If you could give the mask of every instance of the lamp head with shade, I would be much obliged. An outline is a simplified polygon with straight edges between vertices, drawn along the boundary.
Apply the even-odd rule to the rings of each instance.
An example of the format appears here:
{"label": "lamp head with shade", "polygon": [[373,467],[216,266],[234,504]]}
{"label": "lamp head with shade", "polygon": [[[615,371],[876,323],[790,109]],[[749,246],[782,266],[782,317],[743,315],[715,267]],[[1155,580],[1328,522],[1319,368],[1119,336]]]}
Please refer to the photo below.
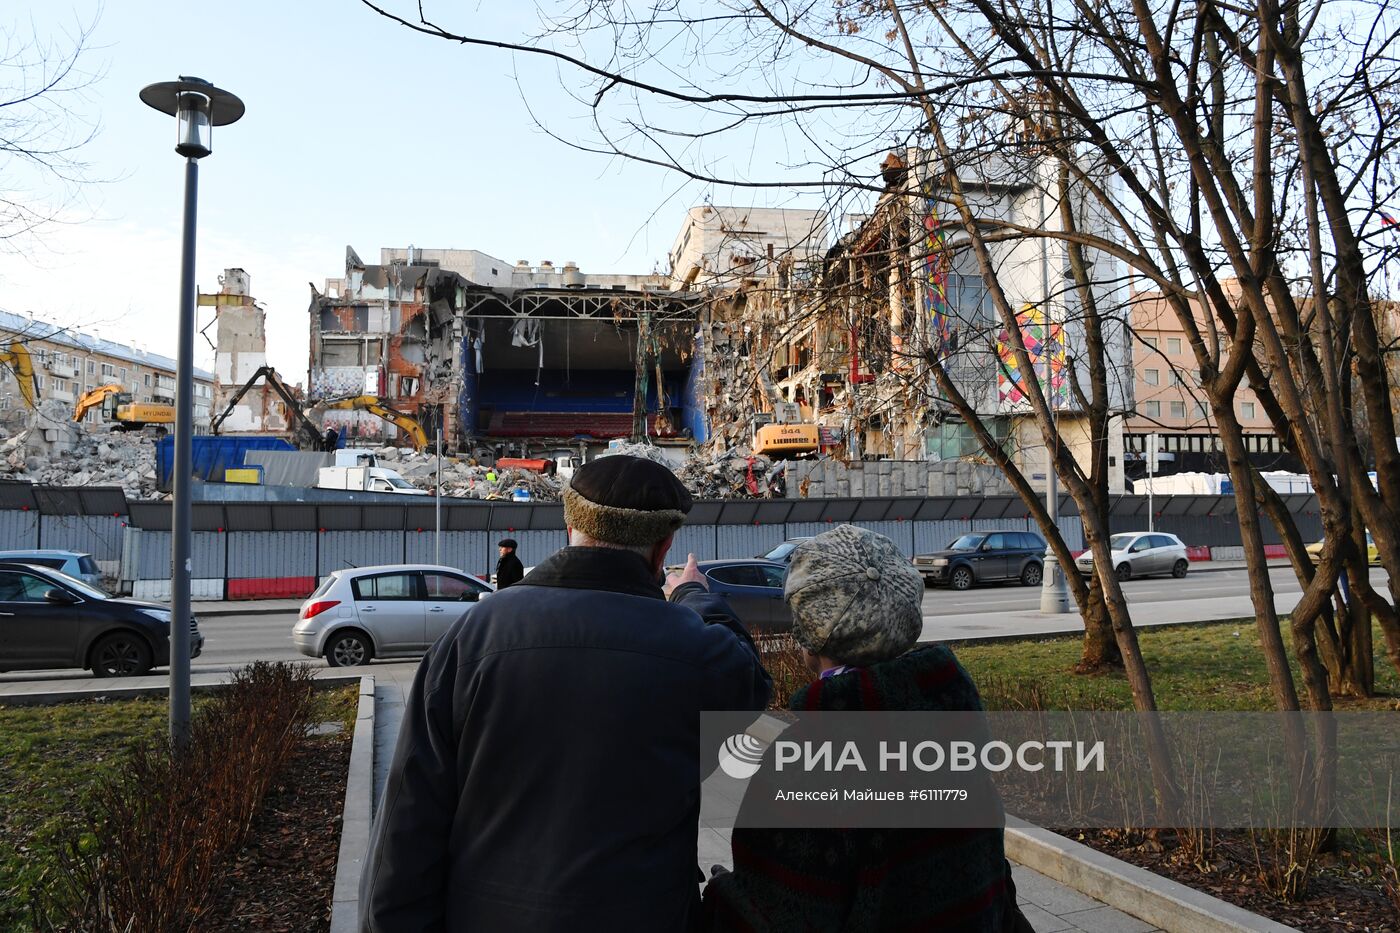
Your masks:
{"label": "lamp head with shade", "polygon": [[177,139],[175,149],[178,154],[191,159],[203,158],[212,152],[212,127],[231,124],[241,118],[245,111],[244,103],[236,96],[200,78],[182,76],[176,81],[149,85],[140,92],[141,100],[152,108],[176,117]]}

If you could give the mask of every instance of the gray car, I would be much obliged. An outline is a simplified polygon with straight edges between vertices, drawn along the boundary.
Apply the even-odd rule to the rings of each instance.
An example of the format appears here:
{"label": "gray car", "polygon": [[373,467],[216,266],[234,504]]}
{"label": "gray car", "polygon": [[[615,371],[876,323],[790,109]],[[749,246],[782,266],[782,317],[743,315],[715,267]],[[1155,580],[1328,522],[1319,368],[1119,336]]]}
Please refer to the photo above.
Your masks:
{"label": "gray car", "polygon": [[92,556],[88,553],[57,549],[0,550],[0,561],[11,561],[46,567],[63,573],[69,577],[78,579],[94,587],[101,588],[102,576],[100,569]]}
{"label": "gray car", "polygon": [[453,623],[472,609],[475,604],[495,591],[492,585],[452,567],[433,565],[385,565],[333,571],[304,603],[291,635],[298,652],[313,657],[325,657],[331,667],[353,666],[367,663],[375,657],[420,657]]}
{"label": "gray car", "polygon": [[[1174,535],[1160,532],[1132,532],[1113,535],[1109,541],[1113,570],[1120,580],[1156,575],[1170,575],[1176,578],[1184,578],[1189,570],[1189,561],[1185,544]],[[1091,552],[1086,551],[1076,559],[1076,568],[1081,575],[1089,576],[1094,573],[1094,560]]]}

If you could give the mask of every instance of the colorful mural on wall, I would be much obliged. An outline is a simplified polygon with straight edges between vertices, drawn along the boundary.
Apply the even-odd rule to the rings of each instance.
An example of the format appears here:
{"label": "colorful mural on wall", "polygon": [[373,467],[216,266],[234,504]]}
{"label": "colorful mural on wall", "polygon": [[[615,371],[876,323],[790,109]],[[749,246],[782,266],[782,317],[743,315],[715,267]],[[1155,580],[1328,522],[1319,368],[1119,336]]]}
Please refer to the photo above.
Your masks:
{"label": "colorful mural on wall", "polygon": [[941,222],[938,216],[932,181],[927,181],[924,187],[926,212],[923,219],[925,234],[923,242],[925,256],[923,262],[924,290],[924,310],[930,321],[930,347],[936,359],[941,360],[956,348],[956,330],[952,309],[948,297],[949,260]]}
{"label": "colorful mural on wall", "polygon": [[1027,305],[1017,314],[1018,325],[1035,373],[1029,375],[1021,371],[1011,336],[1007,330],[1003,330],[997,340],[998,369],[997,374],[997,394],[999,406],[1004,410],[1029,408],[1029,379],[1036,379],[1044,390],[1044,352],[1050,352],[1052,403],[1057,408],[1064,408],[1068,401],[1068,389],[1065,367],[1065,353],[1062,324],[1050,323],[1048,335],[1044,315],[1039,307]]}

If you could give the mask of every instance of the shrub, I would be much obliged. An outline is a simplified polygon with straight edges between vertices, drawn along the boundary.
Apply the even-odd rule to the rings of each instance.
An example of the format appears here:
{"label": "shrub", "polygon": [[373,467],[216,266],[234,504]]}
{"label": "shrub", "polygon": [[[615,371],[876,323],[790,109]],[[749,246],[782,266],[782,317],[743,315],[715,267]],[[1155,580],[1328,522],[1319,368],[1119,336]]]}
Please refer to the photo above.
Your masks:
{"label": "shrub", "polygon": [[116,771],[98,782],[84,810],[58,839],[57,876],[36,893],[33,905],[35,928],[56,931],[182,933],[196,929],[214,894],[222,861],[242,844],[267,788],[311,723],[313,681],[309,667],[258,662],[235,673],[229,685],[197,708],[187,746],[177,750],[166,739],[137,744]]}

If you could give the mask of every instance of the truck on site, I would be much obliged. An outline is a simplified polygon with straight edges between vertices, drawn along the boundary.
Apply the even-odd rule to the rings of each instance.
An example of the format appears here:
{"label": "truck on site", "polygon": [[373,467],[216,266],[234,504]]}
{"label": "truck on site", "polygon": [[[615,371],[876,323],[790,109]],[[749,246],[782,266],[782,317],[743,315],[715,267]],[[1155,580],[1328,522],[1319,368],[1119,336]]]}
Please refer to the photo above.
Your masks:
{"label": "truck on site", "polygon": [[402,495],[427,496],[430,492],[415,487],[394,470],[379,465],[373,452],[351,449],[341,449],[334,452],[334,465],[319,468],[316,488],[386,493]]}
{"label": "truck on site", "polygon": [[499,458],[494,462],[497,469],[513,469],[524,470],[545,475],[554,475],[564,480],[570,480],[578,468],[583,465],[584,459],[577,450],[559,449],[535,458],[519,458],[515,457]]}

